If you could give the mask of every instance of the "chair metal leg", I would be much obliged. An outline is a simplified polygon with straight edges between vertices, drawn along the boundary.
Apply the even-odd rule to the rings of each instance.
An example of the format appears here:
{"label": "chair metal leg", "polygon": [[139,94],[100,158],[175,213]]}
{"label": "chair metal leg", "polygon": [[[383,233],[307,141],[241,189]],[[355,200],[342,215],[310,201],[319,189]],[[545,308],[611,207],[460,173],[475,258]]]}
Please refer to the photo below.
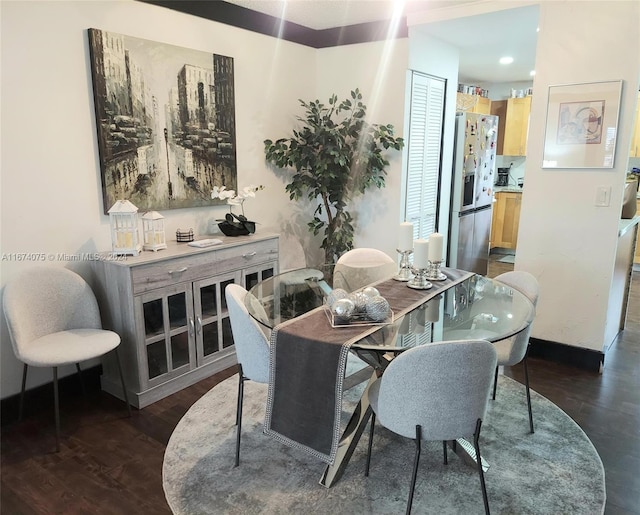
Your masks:
{"label": "chair metal leg", "polygon": [[372,450],[372,446],[375,426],[376,417],[375,413],[372,413],[370,423],[370,430],[368,446],[366,464],[365,473],[365,477],[368,477],[370,468],[370,462]]}
{"label": "chair metal leg", "polygon": [[128,396],[126,385],[124,378],[123,370],[120,355],[119,350],[116,346],[115,350],[121,383],[123,390],[123,394],[127,409],[129,418],[132,414]]}
{"label": "chair metal leg", "polygon": [[239,465],[240,448],[242,415],[243,397],[244,384],[245,378],[242,372],[242,368],[239,364],[239,378],[238,393],[237,402],[236,425],[236,443],[235,462],[234,467],[238,467]]}
{"label": "chair metal leg", "polygon": [[406,515],[410,515],[411,511],[414,494],[418,468],[421,450],[421,426],[416,424],[416,438],[415,442],[416,446],[416,450],[409,494],[408,502],[406,511]]}
{"label": "chair metal leg", "polygon": [[[239,378],[238,393],[238,402],[240,402],[240,395],[242,391],[242,386],[243,376],[242,367],[239,363],[238,366],[238,374]],[[235,425],[237,426],[239,422],[239,419],[241,415],[241,411],[237,406],[236,414],[236,418]],[[238,404],[239,407],[242,404]]]}
{"label": "chair metal leg", "polygon": [[494,401],[496,397],[496,395],[497,382],[498,376],[499,366],[496,366],[494,377],[494,381],[492,398]]}
{"label": "chair metal leg", "polygon": [[59,404],[58,381],[57,367],[53,367],[54,397],[55,422],[56,430],[56,452],[60,452],[60,427]]}
{"label": "chair metal leg", "polygon": [[19,406],[19,410],[18,421],[21,421],[23,416],[23,412],[25,392],[26,385],[27,373],[28,365],[25,363],[23,367],[23,372],[21,392]]}
{"label": "chair metal leg", "polygon": [[443,449],[444,461],[444,465],[447,465],[448,463],[448,456],[447,445],[447,441],[445,440],[443,440]]}
{"label": "chair metal leg", "polygon": [[86,397],[86,392],[84,383],[81,370],[80,365],[79,363],[76,363],[76,367],[79,380],[83,397],[87,398]]}
{"label": "chair metal leg", "polygon": [[529,383],[529,379],[527,363],[527,357],[526,354],[523,360],[525,375],[526,396],[527,400],[528,412],[530,428],[530,431],[533,435],[534,431],[533,419],[532,415],[531,400]]}
{"label": "chair metal leg", "polygon": [[481,429],[482,421],[481,419],[477,419],[476,428],[474,435],[474,445],[477,459],[478,469],[481,485],[484,506],[486,515],[490,515],[490,513],[486,488],[479,444],[479,438]]}

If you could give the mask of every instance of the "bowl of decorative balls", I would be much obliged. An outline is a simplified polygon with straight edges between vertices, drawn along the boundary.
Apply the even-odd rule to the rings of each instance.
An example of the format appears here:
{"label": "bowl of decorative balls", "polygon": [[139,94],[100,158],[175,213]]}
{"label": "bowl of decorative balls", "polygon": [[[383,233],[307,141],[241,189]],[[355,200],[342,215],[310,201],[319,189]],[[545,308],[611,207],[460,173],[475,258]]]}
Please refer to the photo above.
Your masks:
{"label": "bowl of decorative balls", "polygon": [[384,325],[392,323],[394,315],[387,300],[381,296],[375,287],[367,287],[361,290],[351,293],[339,288],[332,290],[325,299],[325,311],[332,327],[343,327],[355,325]]}

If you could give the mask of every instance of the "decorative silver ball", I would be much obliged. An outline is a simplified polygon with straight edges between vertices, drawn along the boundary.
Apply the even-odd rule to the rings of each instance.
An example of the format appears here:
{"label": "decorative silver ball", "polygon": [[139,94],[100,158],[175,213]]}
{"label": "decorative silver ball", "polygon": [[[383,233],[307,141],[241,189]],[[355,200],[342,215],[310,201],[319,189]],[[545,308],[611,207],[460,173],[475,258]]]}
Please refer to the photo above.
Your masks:
{"label": "decorative silver ball", "polygon": [[378,290],[374,287],[367,287],[362,290],[362,292],[368,297],[372,297],[379,296],[380,294]]}
{"label": "decorative silver ball", "polygon": [[368,298],[366,305],[366,312],[368,317],[372,320],[377,322],[384,321],[390,314],[390,306],[387,300],[383,297],[378,295],[378,296]]}
{"label": "decorative silver ball", "polygon": [[331,310],[337,322],[344,323],[350,321],[353,314],[355,310],[355,306],[351,300],[346,298],[336,300],[332,306],[331,305]]}
{"label": "decorative silver ball", "polygon": [[349,294],[346,290],[340,288],[336,288],[329,293],[327,297],[327,304],[331,307],[332,307],[334,303],[338,300],[345,298],[347,298]]}
{"label": "decorative silver ball", "polygon": [[355,309],[355,313],[366,313],[366,304],[370,297],[369,297],[362,292],[357,292],[350,294],[348,298],[354,303]]}

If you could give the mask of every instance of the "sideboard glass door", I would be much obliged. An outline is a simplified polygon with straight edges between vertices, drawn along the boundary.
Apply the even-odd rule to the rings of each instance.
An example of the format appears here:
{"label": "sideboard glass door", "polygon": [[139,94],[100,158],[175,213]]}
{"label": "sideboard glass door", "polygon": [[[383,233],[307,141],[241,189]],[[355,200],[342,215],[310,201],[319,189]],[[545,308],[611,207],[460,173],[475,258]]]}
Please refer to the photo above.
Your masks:
{"label": "sideboard glass door", "polygon": [[194,297],[197,359],[198,365],[217,358],[217,353],[226,348],[232,346],[233,342],[225,297],[225,287],[230,284],[239,283],[240,275],[236,272],[218,276],[195,282],[193,287]]}
{"label": "sideboard glass door", "polygon": [[275,268],[273,264],[267,264],[266,266],[264,265],[251,267],[246,269],[244,273],[244,285],[245,289],[249,290],[259,282],[274,276],[276,272]]}
{"label": "sideboard glass door", "polygon": [[161,383],[174,376],[182,374],[184,370],[195,367],[195,354],[191,342],[195,333],[192,291],[189,283],[165,288],[138,297],[136,305],[138,315],[143,319],[139,327],[144,328],[144,338],[145,344],[142,350],[141,362],[146,363],[142,380],[151,386]]}

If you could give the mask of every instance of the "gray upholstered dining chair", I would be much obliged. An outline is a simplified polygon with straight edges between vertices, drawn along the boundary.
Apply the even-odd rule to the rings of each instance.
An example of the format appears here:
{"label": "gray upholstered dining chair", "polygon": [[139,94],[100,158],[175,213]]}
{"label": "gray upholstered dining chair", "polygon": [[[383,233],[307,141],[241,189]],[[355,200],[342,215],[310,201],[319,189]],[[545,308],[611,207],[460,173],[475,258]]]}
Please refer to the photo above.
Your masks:
{"label": "gray upholstered dining chair", "polygon": [[381,378],[370,387],[369,400],[373,412],[371,420],[370,433],[365,475],[369,475],[371,452],[376,419],[386,428],[402,436],[414,439],[416,448],[406,513],[410,514],[412,505],[421,450],[421,441],[443,441],[444,463],[447,464],[447,441],[473,436],[485,512],[489,514],[489,508],[481,459],[479,440],[482,421],[485,416],[496,359],[496,352],[492,344],[484,340],[458,340],[421,345],[408,350],[396,357],[385,370]]}
{"label": "gray upholstered dining chair", "polygon": [[24,364],[20,398],[19,419],[22,419],[28,366],[53,368],[54,401],[56,433],[56,452],[60,451],[60,427],[58,381],[58,367],[75,363],[82,384],[80,362],[99,357],[115,349],[126,406],[131,417],[131,412],[118,349],[121,340],[117,333],[103,329],[98,305],[94,293],[84,279],[76,273],[61,267],[43,266],[30,269],[9,282],[5,287],[3,297],[3,308],[15,356]]}
{"label": "gray upholstered dining chair", "polygon": [[[531,323],[528,326],[517,334],[509,338],[494,343],[497,353],[498,358],[494,378],[493,393],[492,397],[495,401],[499,366],[512,366],[522,361],[524,367],[526,395],[530,429],[530,433],[534,433],[534,428],[532,412],[527,361],[531,328]],[[524,294],[533,303],[534,308],[537,303],[539,292],[539,285],[537,279],[530,273],[523,271],[511,271],[498,275],[495,279]]]}
{"label": "gray upholstered dining chair", "polygon": [[373,282],[389,278],[393,276],[397,270],[397,265],[395,261],[385,253],[377,249],[369,248],[357,248],[348,251],[340,257],[336,263],[333,276],[333,289],[340,288],[350,292],[357,290]]}
{"label": "gray upholstered dining chair", "polygon": [[269,360],[270,348],[268,338],[258,322],[250,315],[244,303],[248,291],[238,284],[229,284],[225,290],[225,294],[238,363],[239,375],[236,421],[236,441],[235,466],[239,466],[243,397],[245,380],[251,380],[261,383],[268,383],[269,377]]}

